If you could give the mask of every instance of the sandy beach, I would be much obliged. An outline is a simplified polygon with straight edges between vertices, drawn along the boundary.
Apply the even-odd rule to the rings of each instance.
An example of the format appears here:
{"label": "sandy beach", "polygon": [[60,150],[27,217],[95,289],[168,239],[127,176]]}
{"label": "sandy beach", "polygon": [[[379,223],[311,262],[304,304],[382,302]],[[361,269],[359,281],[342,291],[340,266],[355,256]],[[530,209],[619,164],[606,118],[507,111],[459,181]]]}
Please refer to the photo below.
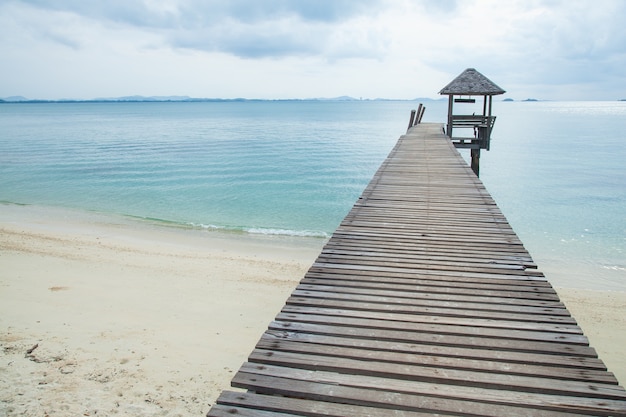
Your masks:
{"label": "sandy beach", "polygon": [[[318,254],[324,242],[320,239],[283,237],[250,236],[171,228],[104,216],[26,206],[0,205],[0,342],[2,346],[0,365],[0,416],[154,415],[173,416],[204,415],[252,350],[256,342]],[[623,385],[626,380],[626,359],[622,349],[626,342],[626,293],[558,288],[559,294],[590,339],[592,345]]]}
{"label": "sandy beach", "polygon": [[2,348],[0,367],[0,416],[157,415],[177,416],[204,415],[221,390],[228,388],[233,374],[246,359],[260,336],[319,252],[323,240],[273,237],[248,237],[138,225],[131,222],[110,223],[110,218],[39,209],[0,205],[0,341]]}

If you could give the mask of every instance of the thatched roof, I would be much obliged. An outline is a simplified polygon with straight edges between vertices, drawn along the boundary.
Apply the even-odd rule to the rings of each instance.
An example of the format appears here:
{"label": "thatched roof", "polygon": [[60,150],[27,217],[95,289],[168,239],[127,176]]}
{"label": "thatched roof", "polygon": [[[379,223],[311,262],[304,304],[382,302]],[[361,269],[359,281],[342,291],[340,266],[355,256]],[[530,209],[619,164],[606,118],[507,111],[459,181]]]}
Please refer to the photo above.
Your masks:
{"label": "thatched roof", "polygon": [[440,91],[439,94],[444,95],[497,95],[505,93],[505,91],[479,72],[473,68],[468,68]]}

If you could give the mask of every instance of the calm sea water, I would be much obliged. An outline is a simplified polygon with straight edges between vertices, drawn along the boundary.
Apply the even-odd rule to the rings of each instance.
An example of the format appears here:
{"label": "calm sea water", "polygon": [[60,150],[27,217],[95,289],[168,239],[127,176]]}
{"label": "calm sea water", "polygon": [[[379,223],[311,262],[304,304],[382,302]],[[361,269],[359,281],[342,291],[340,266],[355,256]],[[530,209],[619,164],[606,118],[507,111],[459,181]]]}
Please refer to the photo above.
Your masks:
{"label": "calm sea water", "polygon": [[[188,103],[86,103],[0,104],[0,202],[72,208],[133,217],[180,226],[251,233],[323,237],[329,236],[341,221],[406,127],[414,102],[361,101],[353,102],[276,101],[272,102]],[[558,285],[626,290],[626,143],[626,102],[495,102],[493,111],[497,116],[491,150],[481,157],[481,178],[543,271]],[[428,102],[424,121],[445,122],[447,102]]]}

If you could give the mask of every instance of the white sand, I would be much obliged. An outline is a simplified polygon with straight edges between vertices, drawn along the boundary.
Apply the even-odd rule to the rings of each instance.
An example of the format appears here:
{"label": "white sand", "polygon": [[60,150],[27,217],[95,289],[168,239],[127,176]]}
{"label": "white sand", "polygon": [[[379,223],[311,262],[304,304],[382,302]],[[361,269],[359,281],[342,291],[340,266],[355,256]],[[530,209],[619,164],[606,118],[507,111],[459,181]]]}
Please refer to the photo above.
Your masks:
{"label": "white sand", "polygon": [[610,371],[615,374],[622,387],[626,387],[626,292],[589,290],[565,288],[556,288],[561,299],[584,332],[589,339],[591,346],[595,348],[598,354]]}
{"label": "white sand", "polygon": [[[241,366],[261,335],[318,254],[324,242],[319,239],[225,237],[221,234],[142,227],[127,223],[112,225],[99,222],[98,217],[47,211],[31,207],[0,206],[0,342],[2,349],[0,364],[0,416],[164,415],[173,416],[204,415],[221,390],[228,388],[234,372]],[[29,356],[24,353],[36,344],[37,348]]]}
{"label": "white sand", "polygon": [[[257,238],[155,227],[100,216],[31,207],[0,205],[0,416],[162,415],[167,416],[205,415],[221,390],[228,388],[232,377],[320,251],[324,242],[317,239],[262,237]],[[626,381],[626,362],[622,347],[626,345],[626,293],[578,290],[559,288],[560,294],[585,331],[605,362],[621,381]],[[37,344],[31,355],[25,353]]]}

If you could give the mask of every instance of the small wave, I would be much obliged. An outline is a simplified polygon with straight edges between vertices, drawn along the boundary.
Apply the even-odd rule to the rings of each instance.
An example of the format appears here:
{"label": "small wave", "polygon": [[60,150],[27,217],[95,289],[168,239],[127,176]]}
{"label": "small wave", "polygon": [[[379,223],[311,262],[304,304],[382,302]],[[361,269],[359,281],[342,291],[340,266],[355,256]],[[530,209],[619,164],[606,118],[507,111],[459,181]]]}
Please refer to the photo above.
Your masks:
{"label": "small wave", "polygon": [[605,269],[615,271],[619,271],[626,272],[626,267],[619,266],[615,265],[603,265],[602,268]]}
{"label": "small wave", "polygon": [[5,200],[0,200],[0,204],[4,205],[19,206],[30,206],[30,204],[11,201]]}
{"label": "small wave", "polygon": [[265,228],[251,227],[221,226],[209,224],[204,224],[188,223],[189,226],[196,228],[200,228],[210,230],[229,232],[255,234],[259,235],[276,236],[310,237],[323,238],[328,238],[329,236],[326,232],[303,230],[302,231],[285,229]]}
{"label": "small wave", "polygon": [[231,226],[225,226],[209,224],[197,223],[190,222],[185,224],[193,228],[215,231],[227,232],[238,233],[245,233],[245,229],[241,227]]}
{"label": "small wave", "polygon": [[275,235],[288,236],[307,237],[311,237],[328,238],[329,236],[327,233],[318,231],[311,231],[305,230],[301,231],[282,229],[251,228],[247,229],[244,230],[251,234]]}

